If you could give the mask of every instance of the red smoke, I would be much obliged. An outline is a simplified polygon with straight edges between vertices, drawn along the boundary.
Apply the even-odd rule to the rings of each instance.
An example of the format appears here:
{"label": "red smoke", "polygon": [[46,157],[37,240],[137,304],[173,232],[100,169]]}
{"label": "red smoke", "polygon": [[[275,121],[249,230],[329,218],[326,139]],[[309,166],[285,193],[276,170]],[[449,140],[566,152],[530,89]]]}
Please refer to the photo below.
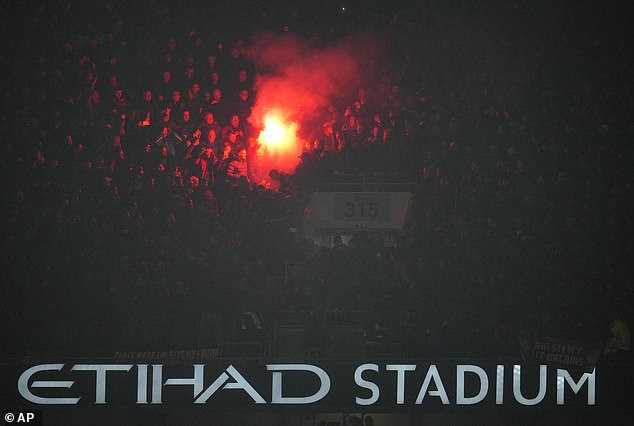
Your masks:
{"label": "red smoke", "polygon": [[[311,129],[311,123],[319,123],[322,114],[330,103],[336,103],[344,99],[351,101],[359,86],[369,81],[373,76],[372,70],[381,50],[375,38],[365,35],[347,39],[335,46],[317,47],[292,34],[276,35],[265,33],[255,37],[250,47],[244,53],[254,62],[257,71],[254,87],[256,94],[255,101],[249,121],[257,129],[263,129],[258,142],[270,155],[263,156],[261,168],[266,175],[271,168],[291,174],[299,162],[305,140],[315,129]],[[283,149],[270,143],[281,135],[283,139]]]}

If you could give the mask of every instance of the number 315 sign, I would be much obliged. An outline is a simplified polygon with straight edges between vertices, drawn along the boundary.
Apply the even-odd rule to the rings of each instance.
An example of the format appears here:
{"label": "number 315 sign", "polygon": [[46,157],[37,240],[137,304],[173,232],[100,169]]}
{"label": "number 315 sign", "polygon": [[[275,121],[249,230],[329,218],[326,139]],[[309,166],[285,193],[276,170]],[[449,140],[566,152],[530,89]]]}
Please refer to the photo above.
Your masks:
{"label": "number 315 sign", "polygon": [[351,221],[355,222],[364,221],[371,221],[386,222],[390,220],[390,193],[336,193],[334,197],[334,217],[335,221]]}

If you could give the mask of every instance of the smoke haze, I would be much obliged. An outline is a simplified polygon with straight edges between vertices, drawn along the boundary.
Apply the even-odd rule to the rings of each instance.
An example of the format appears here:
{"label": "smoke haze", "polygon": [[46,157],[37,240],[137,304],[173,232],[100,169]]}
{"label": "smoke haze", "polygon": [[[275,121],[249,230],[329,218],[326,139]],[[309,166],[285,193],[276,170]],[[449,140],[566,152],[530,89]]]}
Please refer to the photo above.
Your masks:
{"label": "smoke haze", "polygon": [[[345,100],[351,102],[359,87],[375,82],[383,48],[378,36],[368,33],[362,33],[347,38],[335,45],[327,46],[316,46],[315,43],[292,34],[276,35],[269,33],[261,33],[254,37],[252,44],[245,50],[245,55],[254,62],[256,69],[254,88],[256,95],[250,119],[251,124],[258,128],[263,126],[266,115],[273,111],[288,124],[296,122],[299,134],[305,137],[316,129],[310,129],[321,119],[329,104],[338,104]],[[270,168],[291,171],[298,163],[297,157],[301,155],[303,143],[300,136],[295,145],[297,149],[292,155]]]}

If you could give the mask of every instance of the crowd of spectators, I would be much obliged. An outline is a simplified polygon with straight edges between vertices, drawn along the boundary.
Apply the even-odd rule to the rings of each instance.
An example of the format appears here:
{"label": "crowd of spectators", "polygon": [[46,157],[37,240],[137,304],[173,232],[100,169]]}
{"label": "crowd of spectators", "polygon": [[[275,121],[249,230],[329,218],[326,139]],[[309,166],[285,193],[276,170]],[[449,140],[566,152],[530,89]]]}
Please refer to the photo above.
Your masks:
{"label": "crowd of spectators", "polygon": [[[632,319],[632,240],[634,100],[632,58],[625,14],[582,6],[568,15],[561,5],[548,12],[519,0],[499,7],[424,1],[416,11],[332,7],[332,15],[314,23],[297,9],[266,14],[261,5],[249,13],[229,5],[217,13],[157,0],[144,3],[105,1],[96,11],[72,2],[16,2],[3,7],[3,97],[0,127],[3,200],[1,211],[2,259],[1,328],[13,354],[110,354],[117,350],[211,347],[236,338],[244,324],[231,322],[241,312],[259,312],[266,330],[277,311],[371,311],[367,337],[402,344],[404,353],[413,356],[517,356],[516,329],[579,340],[604,340],[610,312]],[[323,44],[357,28],[368,21],[388,37],[388,61],[376,86],[358,88],[355,97],[329,107],[323,133],[309,144],[294,175],[271,173],[271,183],[258,182],[250,173],[255,132],[248,123],[256,68],[240,54],[244,42],[258,29],[295,32],[301,36],[321,37]],[[364,232],[354,236],[349,244],[323,248],[301,237],[301,218],[307,197],[321,176],[336,172],[408,174],[417,185],[412,225],[388,241]]]}

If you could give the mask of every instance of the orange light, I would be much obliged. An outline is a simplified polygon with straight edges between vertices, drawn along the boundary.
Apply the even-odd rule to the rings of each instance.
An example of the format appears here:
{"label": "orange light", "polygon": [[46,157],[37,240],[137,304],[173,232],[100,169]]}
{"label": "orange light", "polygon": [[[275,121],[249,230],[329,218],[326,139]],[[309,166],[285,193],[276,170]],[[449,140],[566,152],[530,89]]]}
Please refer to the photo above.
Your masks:
{"label": "orange light", "polygon": [[298,136],[299,127],[297,123],[290,120],[290,116],[281,109],[268,109],[259,120],[253,120],[262,128],[258,136],[257,152],[259,176],[257,176],[257,180],[262,180],[274,184],[269,177],[270,170],[276,170],[280,172],[292,174],[300,161],[303,145]]}
{"label": "orange light", "polygon": [[296,149],[296,135],[297,127],[296,123],[286,123],[275,113],[270,113],[265,116],[264,123],[264,127],[260,133],[258,140],[262,146],[266,147],[269,151],[281,153]]}
{"label": "orange light", "polygon": [[271,119],[267,117],[265,123],[265,127],[262,131],[261,138],[266,141],[267,144],[277,145],[281,142],[284,136],[285,131],[281,125],[277,120]]}

